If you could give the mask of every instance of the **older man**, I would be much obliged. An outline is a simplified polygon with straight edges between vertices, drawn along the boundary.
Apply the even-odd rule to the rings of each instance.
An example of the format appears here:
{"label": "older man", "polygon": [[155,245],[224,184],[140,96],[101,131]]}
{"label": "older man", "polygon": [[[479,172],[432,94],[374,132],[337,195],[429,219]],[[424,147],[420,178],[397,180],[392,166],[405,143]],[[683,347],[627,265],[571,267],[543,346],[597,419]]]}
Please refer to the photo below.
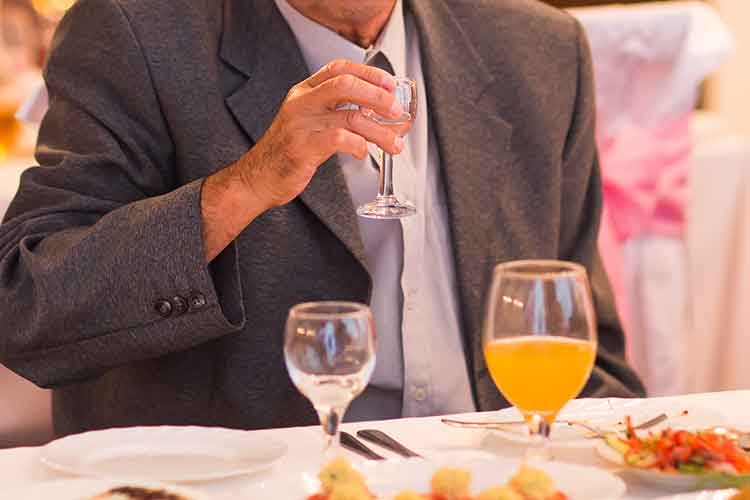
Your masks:
{"label": "older man", "polygon": [[[378,365],[371,386],[352,408],[354,418],[381,418],[497,408],[505,404],[489,377],[480,349],[481,301],[495,263],[520,258],[558,258],[583,262],[591,274],[599,321],[599,354],[586,394],[627,396],[642,393],[642,386],[623,361],[623,338],[595,247],[601,199],[594,139],[594,115],[589,53],[580,27],[571,17],[532,1],[348,0],[80,0],[60,26],[46,71],[51,106],[42,127],[37,156],[40,167],[28,170],[0,233],[0,315],[5,326],[0,349],[4,363],[40,385],[53,387],[56,433],[134,424],[205,424],[247,428],[314,423],[314,411],[287,379],[281,345],[286,312],[291,305],[307,300],[344,299],[371,303],[379,332]],[[378,180],[367,142],[396,155],[396,193],[416,202],[418,215],[401,221],[358,220],[353,207],[374,197]],[[391,117],[401,112],[390,94],[394,81],[387,72],[361,63],[380,52],[380,66],[416,80],[420,97],[418,119],[405,142],[388,129],[341,105],[354,102]]]}

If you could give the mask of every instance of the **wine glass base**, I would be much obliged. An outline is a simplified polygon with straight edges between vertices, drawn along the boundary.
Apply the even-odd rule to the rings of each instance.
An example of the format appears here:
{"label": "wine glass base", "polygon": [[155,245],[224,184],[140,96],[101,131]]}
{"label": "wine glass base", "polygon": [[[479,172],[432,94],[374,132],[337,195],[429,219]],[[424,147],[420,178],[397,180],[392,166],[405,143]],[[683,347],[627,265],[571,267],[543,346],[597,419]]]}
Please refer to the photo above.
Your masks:
{"label": "wine glass base", "polygon": [[415,215],[417,210],[414,205],[407,201],[398,201],[395,196],[388,196],[386,197],[380,197],[374,201],[360,206],[357,210],[357,214],[362,217],[376,219],[398,219]]}

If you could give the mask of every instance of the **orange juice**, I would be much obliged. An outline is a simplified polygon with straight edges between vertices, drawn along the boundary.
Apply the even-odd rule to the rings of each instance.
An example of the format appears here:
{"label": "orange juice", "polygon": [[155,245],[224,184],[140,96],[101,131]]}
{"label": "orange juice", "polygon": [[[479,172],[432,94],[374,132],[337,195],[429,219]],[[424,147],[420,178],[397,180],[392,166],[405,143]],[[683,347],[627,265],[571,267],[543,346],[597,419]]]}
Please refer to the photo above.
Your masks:
{"label": "orange juice", "polygon": [[485,344],[484,351],[486,362],[495,384],[505,397],[529,419],[534,413],[542,416],[551,423],[564,405],[579,394],[588,379],[594,363],[596,354],[596,343],[572,338],[548,336],[523,336],[498,340]]}
{"label": "orange juice", "polygon": [[13,114],[0,112],[0,161],[5,160],[10,154],[16,141],[20,128]]}

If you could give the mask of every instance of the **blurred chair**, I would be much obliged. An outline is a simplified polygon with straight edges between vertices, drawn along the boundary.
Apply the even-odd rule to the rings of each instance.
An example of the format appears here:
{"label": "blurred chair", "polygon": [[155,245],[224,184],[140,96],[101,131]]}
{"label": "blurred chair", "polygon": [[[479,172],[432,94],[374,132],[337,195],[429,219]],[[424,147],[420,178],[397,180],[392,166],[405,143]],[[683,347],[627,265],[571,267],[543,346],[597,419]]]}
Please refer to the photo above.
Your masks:
{"label": "blurred chair", "polygon": [[[720,174],[728,154],[741,164],[743,147],[730,153],[723,147],[724,159],[709,151],[729,134],[719,118],[692,113],[703,81],[730,55],[733,46],[731,34],[716,13],[702,2],[672,2],[664,3],[575,9],[571,11],[582,22],[589,38],[593,54],[597,96],[597,135],[601,156],[605,201],[600,246],[605,263],[610,274],[628,339],[628,356],[653,396],[695,391],[750,387],[750,378],[708,376],[720,370],[712,359],[695,355],[697,351],[715,353],[728,349],[726,324],[708,320],[708,304],[716,304],[729,317],[744,314],[739,304],[727,304],[725,293],[709,297],[703,295],[711,269],[723,268],[737,261],[731,253],[738,250],[736,239],[737,224],[714,225],[712,235],[702,229],[718,211],[704,202],[711,197],[704,177],[713,175],[711,187],[726,196],[724,214],[743,211],[743,203],[735,194],[739,174],[724,177]],[[712,258],[704,249],[707,245],[720,245],[726,252]],[[698,373],[694,365],[700,358],[704,365]],[[729,287],[731,279],[714,285]]]}

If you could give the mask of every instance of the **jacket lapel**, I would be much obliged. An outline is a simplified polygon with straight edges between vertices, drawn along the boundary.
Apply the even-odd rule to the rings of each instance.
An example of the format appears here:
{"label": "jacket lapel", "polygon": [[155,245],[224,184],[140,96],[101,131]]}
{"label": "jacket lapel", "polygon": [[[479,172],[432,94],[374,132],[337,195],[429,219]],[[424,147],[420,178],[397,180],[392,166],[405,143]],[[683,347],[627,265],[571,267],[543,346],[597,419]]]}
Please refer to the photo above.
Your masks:
{"label": "jacket lapel", "polygon": [[[247,81],[226,98],[226,104],[238,122],[255,143],[261,138],[277,113],[289,89],[294,85],[309,76],[307,67],[292,32],[272,1],[225,0],[224,27],[220,52],[222,60],[247,77]],[[343,173],[334,156],[321,166],[300,198],[319,219],[339,238],[366,270],[367,268],[364,249],[355,212]]]}
{"label": "jacket lapel", "polygon": [[500,84],[492,75],[444,0],[410,0],[410,5],[419,31],[423,67],[432,122],[438,140],[442,171],[447,198],[454,253],[469,361],[476,373],[484,370],[481,346],[481,333],[483,297],[490,284],[491,270],[495,263],[509,258],[507,235],[503,233],[501,202],[505,186],[501,185],[501,173],[508,161],[513,127],[500,116],[498,102],[493,90]]}

